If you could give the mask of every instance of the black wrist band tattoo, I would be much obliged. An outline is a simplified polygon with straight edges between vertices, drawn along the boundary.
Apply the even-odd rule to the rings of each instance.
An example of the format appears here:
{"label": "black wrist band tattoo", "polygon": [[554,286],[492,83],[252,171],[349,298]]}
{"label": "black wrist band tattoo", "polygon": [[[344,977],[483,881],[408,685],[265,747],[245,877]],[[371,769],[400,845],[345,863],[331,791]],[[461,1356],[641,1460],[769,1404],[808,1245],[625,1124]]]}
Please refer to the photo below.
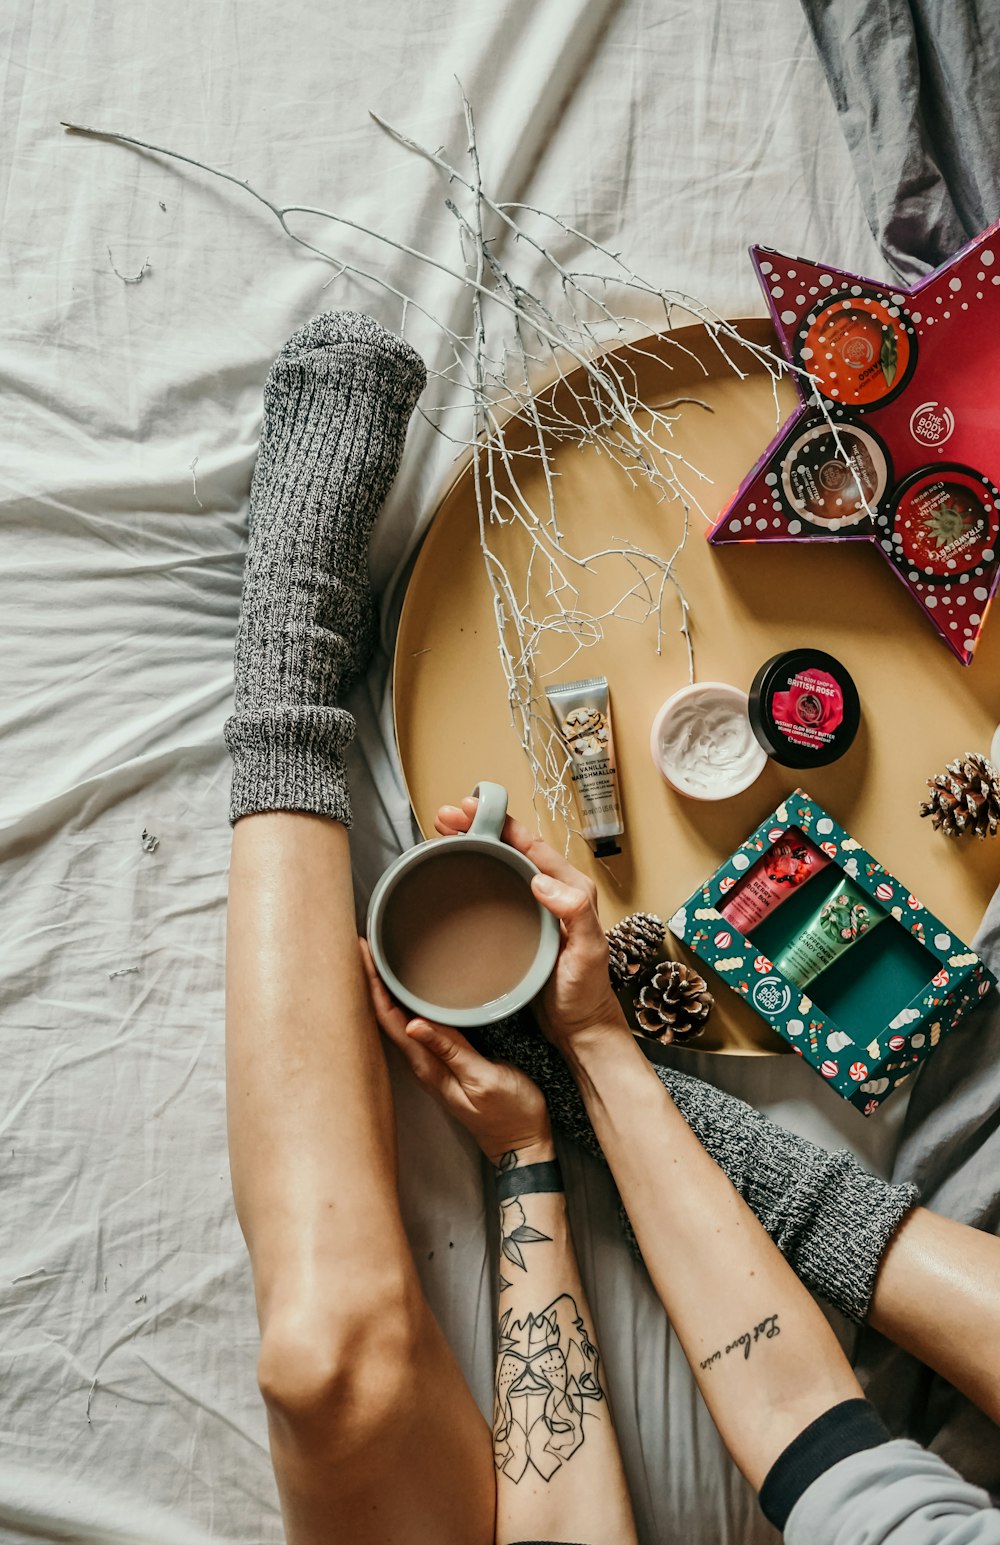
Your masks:
{"label": "black wrist band tattoo", "polygon": [[496,1195],[499,1202],[510,1198],[531,1193],[557,1193],[565,1191],[559,1161],[555,1159],[522,1166],[514,1166],[496,1170]]}

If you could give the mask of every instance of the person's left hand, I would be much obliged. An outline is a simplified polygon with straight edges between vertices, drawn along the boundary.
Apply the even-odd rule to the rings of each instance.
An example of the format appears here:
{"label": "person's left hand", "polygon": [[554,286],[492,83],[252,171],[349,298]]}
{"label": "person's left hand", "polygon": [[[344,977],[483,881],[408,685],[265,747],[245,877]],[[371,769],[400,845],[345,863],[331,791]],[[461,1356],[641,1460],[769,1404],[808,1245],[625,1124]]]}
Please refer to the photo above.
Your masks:
{"label": "person's left hand", "polygon": [[551,1155],[552,1141],[547,1106],[542,1092],[527,1075],[508,1063],[491,1061],[477,1052],[459,1030],[419,1018],[411,1018],[394,1002],[378,974],[366,943],[361,939],[360,946],[377,1023],[383,1034],[399,1048],[418,1082],[469,1131],[487,1158],[496,1166],[507,1152],[517,1151],[521,1163]]}

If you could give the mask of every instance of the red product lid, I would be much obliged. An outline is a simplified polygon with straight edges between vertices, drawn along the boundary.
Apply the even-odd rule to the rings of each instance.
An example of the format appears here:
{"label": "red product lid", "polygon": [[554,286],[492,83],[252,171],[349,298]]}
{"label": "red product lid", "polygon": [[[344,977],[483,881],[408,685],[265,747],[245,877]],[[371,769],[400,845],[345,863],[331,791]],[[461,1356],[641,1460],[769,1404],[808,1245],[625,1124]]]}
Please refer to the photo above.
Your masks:
{"label": "red product lid", "polygon": [[811,374],[819,391],[830,400],[859,410],[883,405],[898,394],[911,377],[916,362],[917,342],[914,328],[904,308],[865,293],[859,285],[825,299],[804,318],[796,339],[795,350],[797,361]]}
{"label": "red product lid", "polygon": [[852,677],[839,660],[824,651],[801,647],[773,656],[759,669],[750,688],[748,709],[751,724],[758,741],[773,760],[795,769],[826,764],[838,759],[852,744],[860,724],[860,700]]}
{"label": "red product lid", "polygon": [[920,469],[902,482],[894,494],[887,513],[878,519],[882,546],[899,567],[910,572],[910,577],[932,583],[962,582],[970,576],[984,573],[995,560],[1000,519],[1000,494],[985,475],[959,464],[944,463]]}

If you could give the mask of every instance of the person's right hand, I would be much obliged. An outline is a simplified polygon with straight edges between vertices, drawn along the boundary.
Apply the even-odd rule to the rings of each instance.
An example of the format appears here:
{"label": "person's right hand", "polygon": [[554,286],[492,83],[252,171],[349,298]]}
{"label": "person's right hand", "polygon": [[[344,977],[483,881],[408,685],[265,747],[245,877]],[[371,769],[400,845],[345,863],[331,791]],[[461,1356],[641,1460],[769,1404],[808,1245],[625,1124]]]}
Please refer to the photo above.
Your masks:
{"label": "person's right hand", "polygon": [[[560,922],[561,946],[552,976],[533,1005],[537,1019],[547,1038],[564,1049],[580,1038],[597,1034],[629,1032],[624,1015],[612,988],[608,972],[608,944],[597,913],[597,894],[595,884],[521,823],[508,815],[501,838],[527,857],[540,872],[531,883],[536,899]],[[459,806],[442,806],[437,813],[434,826],[442,837],[469,831],[478,801],[470,795]]]}

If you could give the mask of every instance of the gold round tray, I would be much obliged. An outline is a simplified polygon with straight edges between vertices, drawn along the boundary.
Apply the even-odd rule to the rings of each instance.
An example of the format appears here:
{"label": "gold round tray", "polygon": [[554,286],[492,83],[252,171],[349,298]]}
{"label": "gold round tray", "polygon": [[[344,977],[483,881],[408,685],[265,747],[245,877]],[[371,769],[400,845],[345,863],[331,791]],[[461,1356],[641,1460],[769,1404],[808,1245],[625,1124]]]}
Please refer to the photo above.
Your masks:
{"label": "gold round tray", "polygon": [[[668,598],[662,655],[656,656],[656,623],[607,622],[601,642],[580,652],[566,669],[566,640],[544,637],[538,683],[604,673],[609,679],[626,828],[621,857],[598,862],[582,838],[573,837],[569,857],[597,883],[605,927],[632,910],[653,911],[666,918],[799,782],[961,937],[969,940],[997,883],[1000,848],[989,842],[949,842],[917,815],[927,777],[966,749],[987,751],[1000,714],[1000,623],[985,632],[973,667],[960,667],[867,544],[813,543],[710,547],[704,533],[776,431],[771,378],[749,352],[737,356],[745,377],[728,370],[702,326],[674,333],[689,354],[670,349],[670,373],[656,363],[668,346],[656,336],[640,345],[657,359],[631,355],[641,397],[649,404],[690,395],[711,407],[682,406],[671,444],[713,481],[699,493],[707,520],[696,517],[676,571],[689,599],[697,679],[729,681],[746,690],[759,664],[778,651],[809,642],[840,657],[859,686],[863,708],[862,729],[847,756],[806,776],[771,762],[748,791],[724,802],[700,803],[673,792],[653,765],[648,745],[652,716],[666,697],[688,681],[686,651]],[[512,811],[532,823],[530,772],[510,721],[478,531],[472,476],[466,466],[443,496],[416,561],[404,601],[395,652],[394,713],[400,760],[420,831],[431,835],[436,806],[457,800],[483,778],[506,785]],[[595,552],[613,538],[666,554],[675,546],[682,513],[644,484],[632,489],[620,468],[589,446],[561,443],[553,449],[563,539],[575,553]],[[717,1004],[696,1050],[761,1055],[789,1050],[759,1016],[707,971]],[[624,590],[620,568],[605,564],[580,582],[581,604],[599,614]],[[515,579],[524,577],[526,553],[514,527],[491,530],[491,540]],[[774,345],[770,324],[753,319],[734,324],[749,341]],[[519,474],[526,496],[544,506],[541,469]],[[539,830],[561,849],[566,834],[542,813]],[[787,380],[778,390],[782,417],[796,405]],[[668,937],[671,954],[693,961],[693,957]]]}

